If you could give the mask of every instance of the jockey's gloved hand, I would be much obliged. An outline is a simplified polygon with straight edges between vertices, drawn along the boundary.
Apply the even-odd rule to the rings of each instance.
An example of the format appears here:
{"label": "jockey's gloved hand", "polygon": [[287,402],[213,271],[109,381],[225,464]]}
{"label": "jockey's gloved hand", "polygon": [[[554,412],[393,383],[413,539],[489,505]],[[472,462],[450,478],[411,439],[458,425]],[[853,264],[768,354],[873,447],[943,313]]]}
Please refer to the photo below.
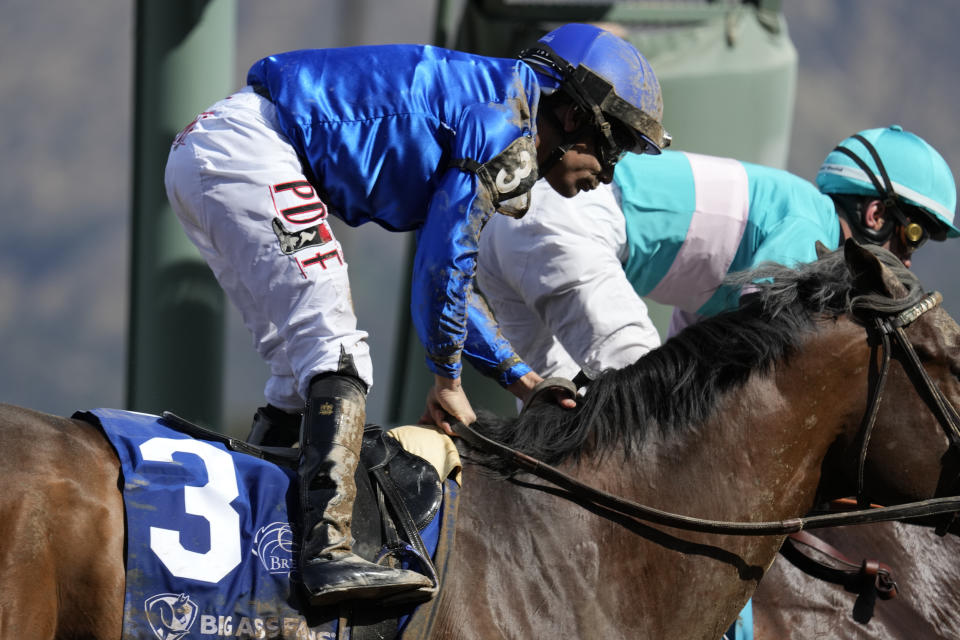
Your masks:
{"label": "jockey's gloved hand", "polygon": [[524,404],[521,413],[532,406],[546,402],[551,402],[567,409],[576,409],[577,386],[570,380],[562,377],[551,377],[544,379],[540,379],[523,399]]}

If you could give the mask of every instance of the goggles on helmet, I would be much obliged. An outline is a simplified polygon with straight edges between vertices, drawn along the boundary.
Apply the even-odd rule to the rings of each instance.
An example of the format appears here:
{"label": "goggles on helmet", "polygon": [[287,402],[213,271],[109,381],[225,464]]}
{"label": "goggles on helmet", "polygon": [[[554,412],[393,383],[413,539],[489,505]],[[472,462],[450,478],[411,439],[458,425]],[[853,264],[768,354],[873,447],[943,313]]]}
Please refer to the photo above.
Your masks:
{"label": "goggles on helmet", "polygon": [[929,234],[926,229],[918,223],[907,220],[907,224],[900,224],[898,228],[899,236],[901,244],[913,251],[919,249],[929,239]]}
{"label": "goggles on helmet", "polygon": [[616,121],[610,121],[607,128],[598,127],[596,148],[600,162],[606,167],[612,167],[618,162],[629,152],[640,154],[647,153],[650,144],[641,136],[634,136],[626,126]]}
{"label": "goggles on helmet", "polygon": [[943,226],[934,221],[921,208],[908,206],[899,206],[895,204],[890,208],[898,223],[898,232],[901,243],[912,251],[915,251],[925,244],[931,238],[937,241],[944,241],[947,236],[947,231]]}

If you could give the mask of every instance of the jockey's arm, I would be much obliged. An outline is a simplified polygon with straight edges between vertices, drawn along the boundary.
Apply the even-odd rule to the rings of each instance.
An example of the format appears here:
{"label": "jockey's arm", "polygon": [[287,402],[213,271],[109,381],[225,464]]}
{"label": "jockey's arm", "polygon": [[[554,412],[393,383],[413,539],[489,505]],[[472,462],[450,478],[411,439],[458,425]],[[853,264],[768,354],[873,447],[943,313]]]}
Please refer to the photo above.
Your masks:
{"label": "jockey's arm", "polygon": [[[627,279],[622,266],[626,242],[623,216],[610,190],[606,187],[569,199],[539,185],[535,188],[531,209],[518,225],[498,223],[485,229],[484,250],[491,249],[491,254],[483,256],[479,283],[490,300],[499,319],[516,331],[525,326],[534,331],[549,330],[588,377],[594,378],[604,369],[621,367],[630,364],[660,343],[658,334],[649,317],[646,306]],[[502,317],[496,301],[500,296],[498,286],[513,289],[507,295],[522,297],[529,318]],[[511,315],[519,315],[516,305],[510,305]]]}
{"label": "jockey's arm", "polygon": [[509,390],[520,399],[539,381],[539,377],[532,373],[531,369],[514,350],[510,343],[502,334],[494,316],[480,293],[475,288],[469,296],[467,314],[467,335],[463,353],[475,368],[483,374],[496,380],[500,385]]}
{"label": "jockey's arm", "polygon": [[[544,379],[520,359],[507,339],[503,336],[493,315],[481,294],[474,289],[469,300],[467,341],[463,353],[472,364],[482,373],[497,380],[504,388],[526,405],[531,392]],[[576,402],[565,392],[561,390],[551,391],[551,396],[557,404],[565,408],[571,409],[576,407]]]}
{"label": "jockey's arm", "polygon": [[434,374],[450,380],[459,379],[462,369],[461,354],[466,337],[467,299],[472,286],[472,277],[475,267],[479,229],[492,210],[488,208],[489,198],[477,191],[474,175],[458,170],[448,170],[444,175],[425,220],[417,235],[417,246],[414,259],[411,295],[411,313],[414,326],[427,354],[427,365]]}

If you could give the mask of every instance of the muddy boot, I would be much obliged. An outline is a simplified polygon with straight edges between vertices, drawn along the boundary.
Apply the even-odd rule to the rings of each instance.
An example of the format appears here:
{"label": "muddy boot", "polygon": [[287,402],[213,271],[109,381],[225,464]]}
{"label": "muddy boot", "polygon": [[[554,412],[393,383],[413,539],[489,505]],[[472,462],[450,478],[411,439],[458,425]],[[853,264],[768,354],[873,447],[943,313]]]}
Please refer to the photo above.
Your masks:
{"label": "muddy boot", "polygon": [[432,585],[426,576],[410,571],[381,566],[367,561],[352,553],[351,519],[356,490],[354,475],[358,463],[365,416],[365,392],[362,382],[349,375],[328,375],[313,379],[300,436],[301,456],[298,470],[301,514],[300,575],[313,606],[325,606],[347,599],[401,600],[409,593],[409,600],[423,599],[417,592]]}
{"label": "muddy boot", "polygon": [[245,441],[258,446],[275,447],[292,447],[298,442],[301,420],[301,415],[294,413],[289,413],[272,405],[268,404],[258,408],[254,416],[250,432]]}

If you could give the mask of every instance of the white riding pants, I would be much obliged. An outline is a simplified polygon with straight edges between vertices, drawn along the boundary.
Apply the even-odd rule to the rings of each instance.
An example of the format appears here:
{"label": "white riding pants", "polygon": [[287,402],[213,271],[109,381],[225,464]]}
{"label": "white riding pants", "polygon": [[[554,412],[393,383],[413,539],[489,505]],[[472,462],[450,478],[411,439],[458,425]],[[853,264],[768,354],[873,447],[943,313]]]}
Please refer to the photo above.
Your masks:
{"label": "white riding pants", "polygon": [[326,219],[327,209],[305,176],[296,152],[280,131],[273,104],[247,87],[210,107],[178,135],[171,148],[164,176],[168,198],[187,235],[200,251],[252,335],[255,348],[270,367],[270,377],[265,388],[266,401],[286,411],[302,411],[311,377],[319,373],[337,371],[341,353],[351,355],[362,380],[372,386],[372,364],[365,332],[359,330],[352,305],[346,261]]}

